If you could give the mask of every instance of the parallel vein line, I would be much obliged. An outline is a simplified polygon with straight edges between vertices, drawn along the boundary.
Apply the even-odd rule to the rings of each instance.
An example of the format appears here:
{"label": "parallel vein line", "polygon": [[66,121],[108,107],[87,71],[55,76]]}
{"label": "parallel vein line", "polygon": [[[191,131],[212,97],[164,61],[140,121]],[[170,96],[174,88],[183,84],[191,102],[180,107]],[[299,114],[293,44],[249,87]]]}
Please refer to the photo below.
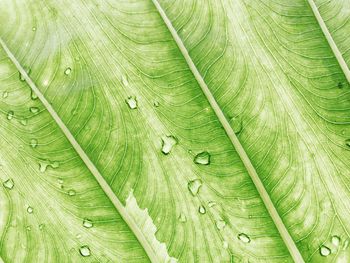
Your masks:
{"label": "parallel vein line", "polygon": [[267,209],[290,253],[295,262],[299,263],[303,263],[304,261],[296,245],[283,222],[274,205],[270,197],[258,175],[248,156],[233,130],[215,99],[193,61],[180,37],[163,9],[157,0],[152,0],[159,13],[182,53],[189,67],[206,97],[221,123],[233,145],[239,155],[259,193]]}
{"label": "parallel vein line", "polygon": [[143,234],[141,230],[133,219],[129,214],[119,199],[115,194],[112,189],[103,177],[96,167],[76,140],[73,135],[56,112],[51,105],[38,88],[29,76],[25,70],[9,49],[0,36],[0,44],[10,59],[24,78],[30,87],[33,91],[38,97],[64,134],[87,167],[93,175],[103,190],[132,231],[144,249],[147,254],[149,258],[152,262],[156,263],[158,262],[158,258],[155,252]]}

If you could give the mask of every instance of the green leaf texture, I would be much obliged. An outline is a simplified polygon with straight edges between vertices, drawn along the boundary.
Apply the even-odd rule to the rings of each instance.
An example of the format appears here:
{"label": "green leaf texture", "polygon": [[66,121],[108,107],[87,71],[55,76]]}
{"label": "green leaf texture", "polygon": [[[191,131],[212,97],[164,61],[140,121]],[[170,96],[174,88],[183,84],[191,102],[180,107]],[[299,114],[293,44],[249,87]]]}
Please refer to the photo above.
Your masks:
{"label": "green leaf texture", "polygon": [[0,4],[0,93],[1,125],[0,176],[3,186],[0,191],[0,257],[5,262],[350,262],[349,237],[350,219],[350,95],[346,67],[341,67],[330,40],[339,48],[341,58],[349,65],[349,8],[346,1],[314,1],[329,32],[328,38],[308,1],[236,0],[134,0],[76,0],[2,0]]}

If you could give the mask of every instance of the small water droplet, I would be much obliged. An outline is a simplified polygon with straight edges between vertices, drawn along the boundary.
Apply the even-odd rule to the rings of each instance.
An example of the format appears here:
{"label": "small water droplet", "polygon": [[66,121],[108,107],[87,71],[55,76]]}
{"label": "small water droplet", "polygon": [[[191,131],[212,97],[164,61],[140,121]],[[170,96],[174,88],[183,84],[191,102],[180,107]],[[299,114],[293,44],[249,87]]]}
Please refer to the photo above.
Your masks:
{"label": "small water droplet", "polygon": [[34,213],[33,212],[33,208],[30,206],[27,207],[27,212],[30,214]]}
{"label": "small water droplet", "polygon": [[28,122],[27,119],[23,119],[19,121],[21,122],[20,123],[24,126],[26,126]]}
{"label": "small water droplet", "polygon": [[4,91],[2,95],[3,98],[7,98],[9,93],[6,91]]}
{"label": "small water droplet", "polygon": [[225,225],[226,227],[226,222],[224,220],[220,219],[216,221],[216,226],[218,230],[220,230],[224,229]]}
{"label": "small water droplet", "polygon": [[330,248],[329,248],[326,246],[322,245],[320,248],[320,254],[325,257],[331,254],[331,252]]}
{"label": "small water droplet", "polygon": [[343,88],[343,83],[342,82],[338,82],[337,87],[341,89]]}
{"label": "small water droplet", "polygon": [[7,119],[9,120],[13,119],[14,115],[14,111],[8,111],[7,115]]}
{"label": "small water droplet", "polygon": [[39,112],[39,108],[37,107],[30,107],[29,109],[31,113],[36,114]]}
{"label": "small water droplet", "polygon": [[238,234],[238,239],[243,242],[246,243],[250,243],[251,241],[250,237],[246,234],[245,233],[242,233]]}
{"label": "small water droplet", "polygon": [[212,201],[209,201],[208,204],[209,209],[210,208],[216,205],[216,202]]}
{"label": "small water droplet", "polygon": [[85,228],[89,228],[93,227],[93,222],[89,219],[85,218],[83,221],[83,225]]}
{"label": "small water droplet", "polygon": [[161,148],[162,153],[166,155],[170,153],[174,145],[175,146],[178,142],[178,141],[176,137],[171,135],[166,135],[168,136],[164,136],[161,138],[162,142],[162,150]]}
{"label": "small water droplet", "polygon": [[82,246],[81,246],[79,250],[80,254],[84,257],[87,257],[91,255],[91,253],[90,248],[86,245]]}
{"label": "small water droplet", "polygon": [[32,148],[36,148],[38,144],[38,141],[35,139],[31,139],[30,144],[30,145]]}
{"label": "small water droplet", "polygon": [[230,124],[233,130],[236,134],[240,133],[242,129],[242,122],[241,118],[237,116],[238,117],[234,117],[230,119]]}
{"label": "small water droplet", "polygon": [[205,165],[209,165],[210,163],[210,155],[207,151],[203,151],[205,152],[202,152],[196,155],[194,159],[194,162],[197,164]]}
{"label": "small water droplet", "polygon": [[202,185],[202,180],[198,179],[195,179],[188,182],[188,188],[192,195],[195,196],[198,194],[199,190]]}
{"label": "small water droplet", "polygon": [[223,248],[226,249],[228,248],[228,242],[227,241],[223,241]]}
{"label": "small water droplet", "polygon": [[68,191],[68,195],[71,196],[75,196],[76,195],[76,191],[72,189]]}
{"label": "small water droplet", "polygon": [[14,188],[14,183],[13,179],[7,179],[4,183],[3,181],[3,186],[8,189],[10,189],[10,190]]}
{"label": "small water droplet", "polygon": [[67,75],[71,74],[72,69],[69,67],[65,69],[64,74]]}
{"label": "small water droplet", "polygon": [[32,31],[36,31],[36,27],[32,27]]}
{"label": "small water droplet", "polygon": [[59,167],[59,163],[58,161],[54,161],[52,162],[49,160],[43,160],[39,161],[39,171],[43,173],[44,173],[49,166],[53,168],[57,168]]}
{"label": "small water droplet", "polygon": [[157,101],[156,101],[152,104],[156,107],[159,107],[160,105],[161,104]]}
{"label": "small water droplet", "polygon": [[36,100],[38,97],[34,91],[32,89],[31,92],[31,98],[32,100]]}
{"label": "small water droplet", "polygon": [[346,130],[342,130],[341,133],[341,135],[345,135],[346,132],[344,131]]}
{"label": "small water droplet", "polygon": [[350,242],[349,238],[347,239],[346,239],[343,246],[343,250],[346,250],[348,247]]}
{"label": "small water droplet", "polygon": [[27,231],[31,231],[31,227],[29,226],[27,226],[26,229]]}
{"label": "small water droplet", "polygon": [[78,239],[80,239],[82,237],[81,234],[77,234],[76,237]]}
{"label": "small water droplet", "polygon": [[199,209],[198,210],[200,214],[205,214],[206,212],[206,210],[204,206],[203,205],[199,206]]}
{"label": "small water droplet", "polygon": [[138,105],[137,106],[137,101],[135,96],[130,96],[125,100],[128,105],[130,109],[136,109]]}
{"label": "small water droplet", "polygon": [[39,224],[39,229],[41,230],[45,228],[45,224]]}
{"label": "small water droplet", "polygon": [[345,142],[346,146],[350,147],[350,139],[346,139]]}
{"label": "small water droplet", "polygon": [[339,246],[340,242],[340,237],[335,235],[331,237],[333,238],[331,239],[332,243],[336,246]]}
{"label": "small water droplet", "polygon": [[180,213],[179,218],[178,218],[180,222],[184,223],[184,222],[188,221],[187,220],[186,216],[182,213]]}
{"label": "small water droplet", "polygon": [[[31,71],[31,69],[27,67],[23,67],[24,71],[28,74],[26,75],[30,75]],[[19,72],[19,77],[20,81],[24,82],[25,80],[24,76],[20,73]]]}
{"label": "small water droplet", "polygon": [[128,78],[126,75],[122,75],[121,80],[122,80],[122,84],[125,86],[128,86],[129,85]]}

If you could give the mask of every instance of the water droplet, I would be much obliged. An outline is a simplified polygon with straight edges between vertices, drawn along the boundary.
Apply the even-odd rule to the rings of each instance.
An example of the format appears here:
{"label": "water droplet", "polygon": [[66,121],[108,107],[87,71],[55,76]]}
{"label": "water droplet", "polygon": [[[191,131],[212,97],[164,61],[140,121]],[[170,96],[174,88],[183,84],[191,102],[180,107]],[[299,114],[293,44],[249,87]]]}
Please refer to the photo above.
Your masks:
{"label": "water droplet", "polygon": [[223,241],[223,248],[226,249],[228,248],[228,242],[227,241]]}
{"label": "water droplet", "polygon": [[226,227],[226,222],[224,220],[220,219],[216,221],[216,226],[218,230],[220,230],[224,229],[225,225]]}
{"label": "water droplet", "polygon": [[238,236],[238,239],[243,242],[246,243],[250,243],[251,241],[250,237],[244,233],[240,233]]}
{"label": "water droplet", "polygon": [[209,165],[210,163],[210,155],[207,151],[203,151],[205,152],[202,152],[196,155],[194,159],[194,162],[197,164],[205,165]]}
{"label": "water droplet", "polygon": [[205,214],[206,212],[206,210],[204,206],[203,205],[199,206],[199,209],[198,210],[200,214]]}
{"label": "water droplet", "polygon": [[130,96],[125,100],[128,105],[130,109],[136,109],[137,107],[137,101],[135,96]]}
{"label": "water droplet", "polygon": [[326,246],[322,245],[320,248],[320,254],[325,257],[331,254],[331,252],[330,248],[329,248]]}
{"label": "water droplet", "polygon": [[29,109],[31,113],[36,114],[39,112],[39,108],[37,107],[30,107]]}
{"label": "water droplet", "polygon": [[31,98],[32,100],[36,100],[38,97],[34,91],[32,89],[31,92]]}
{"label": "water droplet", "polygon": [[27,226],[26,229],[27,231],[31,231],[31,227],[29,226]]}
{"label": "water droplet", "polygon": [[233,130],[236,134],[240,133],[242,129],[242,121],[240,117],[234,117],[230,119],[230,124]]}
{"label": "water droplet", "polygon": [[72,69],[69,67],[65,69],[64,73],[65,75],[69,75],[71,73]]}
{"label": "water droplet", "polygon": [[8,111],[7,115],[7,119],[9,120],[13,119],[14,113],[14,111]]}
{"label": "water droplet", "polygon": [[36,31],[36,27],[32,27],[32,31]]}
{"label": "water droplet", "polygon": [[28,119],[24,119],[20,120],[20,123],[24,126],[26,126],[28,121],[26,120]]}
{"label": "water droplet", "polygon": [[80,234],[76,234],[76,238],[79,239],[81,239],[82,235]]}
{"label": "water droplet", "polygon": [[91,255],[91,253],[90,248],[86,245],[82,246],[81,246],[79,250],[80,254],[84,257],[87,257]]}
{"label": "water droplet", "polygon": [[8,92],[6,91],[4,91],[2,95],[3,98],[7,98],[8,96]]}
{"label": "water droplet", "polygon": [[32,148],[36,148],[38,144],[38,141],[35,139],[31,139],[30,144],[30,145]]}
{"label": "water droplet", "polygon": [[209,201],[208,204],[209,209],[210,208],[216,205],[216,202],[212,201]]}
{"label": "water droplet", "polygon": [[180,213],[179,218],[178,218],[180,222],[184,223],[184,222],[188,221],[187,220],[186,216],[182,213]]}
{"label": "water droplet", "polygon": [[31,214],[33,213],[33,208],[30,206],[28,206],[27,211],[30,215]]}
{"label": "water droplet", "polygon": [[202,180],[198,179],[194,179],[196,180],[192,180],[188,182],[188,188],[192,195],[195,196],[198,194],[199,190],[202,185]]}
{"label": "water droplet", "polygon": [[346,146],[350,147],[350,139],[348,139],[346,140],[345,141]]}
{"label": "water droplet", "polygon": [[3,186],[8,189],[10,189],[10,190],[14,188],[14,183],[13,179],[7,179],[4,183],[3,181]]}
{"label": "water droplet", "polygon": [[52,162],[48,160],[43,160],[39,161],[39,171],[43,173],[44,173],[49,166],[53,168],[57,168],[59,167],[59,163],[58,161],[54,161]]}
{"label": "water droplet", "polygon": [[178,141],[175,136],[169,135],[165,136],[164,136],[161,138],[162,142],[162,153],[166,155],[170,153],[174,145],[175,146],[178,142]]}
{"label": "water droplet", "polygon": [[39,229],[41,230],[45,228],[45,224],[39,224]]}
{"label": "water droplet", "polygon": [[83,225],[85,228],[89,228],[93,227],[93,222],[90,220],[85,218],[83,221]]}
{"label": "water droplet", "polygon": [[[27,67],[23,67],[24,70],[27,74],[28,76],[31,72],[31,69]],[[20,73],[19,72],[19,77],[20,81],[24,82],[25,80],[24,76]]]}
{"label": "water droplet", "polygon": [[152,104],[156,107],[159,107],[160,105],[161,104],[157,101],[156,101]]}
{"label": "water droplet", "polygon": [[125,86],[128,86],[129,85],[128,78],[126,75],[122,75],[121,80],[122,80],[122,84]]}
{"label": "water droplet", "polygon": [[342,82],[338,82],[337,87],[341,89],[343,88],[343,83]]}
{"label": "water droplet", "polygon": [[333,235],[331,239],[332,243],[336,246],[339,246],[340,242],[340,237],[335,235],[334,236]]}
{"label": "water droplet", "polygon": [[76,191],[72,189],[68,191],[68,195],[71,196],[75,196],[76,195]]}
{"label": "water droplet", "polygon": [[343,250],[346,250],[348,247],[350,242],[349,238],[347,239],[346,239],[343,246]]}

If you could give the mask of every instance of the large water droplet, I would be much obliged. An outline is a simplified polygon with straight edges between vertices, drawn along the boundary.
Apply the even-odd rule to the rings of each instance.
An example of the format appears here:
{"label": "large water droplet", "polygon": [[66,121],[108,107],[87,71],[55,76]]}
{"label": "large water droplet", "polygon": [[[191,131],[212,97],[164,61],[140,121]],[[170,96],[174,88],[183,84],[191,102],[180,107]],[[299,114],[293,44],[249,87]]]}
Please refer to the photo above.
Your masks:
{"label": "large water droplet", "polygon": [[194,159],[194,162],[197,164],[205,165],[209,165],[210,163],[210,155],[207,151],[203,151],[205,152],[202,152],[196,155]]}
{"label": "large water droplet", "polygon": [[39,112],[39,108],[37,107],[30,107],[29,110],[31,113],[36,114]]}
{"label": "large water droplet", "polygon": [[3,98],[7,98],[8,96],[8,92],[6,91],[4,91],[2,95]]}
{"label": "large water droplet", "polygon": [[164,136],[160,139],[162,139],[162,153],[166,155],[170,153],[173,147],[174,146],[176,145],[178,141],[177,141],[176,137],[171,135],[166,135],[168,136]]}
{"label": "large water droplet", "polygon": [[125,86],[128,86],[129,85],[128,78],[126,75],[122,75],[121,80],[122,80],[122,84]]}
{"label": "large water droplet", "polygon": [[137,101],[135,96],[130,96],[125,100],[128,105],[130,109],[136,109],[137,107]]}
{"label": "large water droplet", "polygon": [[332,243],[336,246],[339,246],[340,242],[340,237],[335,235],[334,236],[333,235],[331,239]]}
{"label": "large water droplet", "polygon": [[247,234],[243,233],[241,233],[238,235],[238,239],[243,242],[246,243],[250,243],[251,239],[250,238]]}
{"label": "large water droplet", "polygon": [[38,144],[38,141],[35,139],[31,139],[30,144],[30,145],[32,148],[36,148]]}
{"label": "large water droplet", "polygon": [[230,119],[230,124],[233,130],[236,134],[240,133],[242,129],[242,122],[241,118],[237,116],[238,117],[234,117]]}
{"label": "large water droplet", "polygon": [[202,180],[198,179],[194,179],[196,180],[192,180],[188,182],[188,188],[192,195],[195,196],[198,194],[199,190],[202,185]]}
{"label": "large water droplet", "polygon": [[187,220],[186,216],[182,213],[180,213],[179,218],[178,216],[179,221],[183,223],[187,221]]}
{"label": "large water droplet", "polygon": [[85,218],[83,221],[83,225],[85,228],[89,228],[93,227],[93,222],[89,219]]}
{"label": "large water droplet", "polygon": [[220,230],[224,229],[225,225],[226,227],[226,222],[224,220],[220,219],[216,221],[216,226],[218,230]]}
{"label": "large water droplet", "polygon": [[10,189],[10,190],[14,188],[14,183],[13,179],[7,179],[4,183],[3,181],[3,186],[8,189]]}
{"label": "large water droplet", "polygon": [[27,212],[30,214],[32,214],[34,209],[30,206],[27,207]]}
{"label": "large water droplet", "polygon": [[198,207],[200,208],[198,210],[200,214],[205,214],[206,212],[206,208],[202,205]]}
{"label": "large water droplet", "polygon": [[69,67],[67,67],[64,72],[65,75],[67,75],[71,74],[72,69]]}
{"label": "large water droplet", "polygon": [[14,111],[8,111],[7,115],[7,119],[9,120],[13,119],[14,113]]}
{"label": "large water droplet", "polygon": [[[31,69],[27,67],[23,67],[24,70],[27,74],[28,76],[31,72]],[[20,82],[21,80],[22,82],[26,80],[25,79],[24,77],[20,72],[19,75]]]}
{"label": "large water droplet", "polygon": [[87,257],[91,255],[91,253],[90,248],[86,245],[82,246],[81,246],[79,250],[80,254],[84,257]]}
{"label": "large water droplet", "polygon": [[329,248],[326,246],[322,245],[320,248],[320,254],[325,257],[331,254],[331,252],[330,248]]}

